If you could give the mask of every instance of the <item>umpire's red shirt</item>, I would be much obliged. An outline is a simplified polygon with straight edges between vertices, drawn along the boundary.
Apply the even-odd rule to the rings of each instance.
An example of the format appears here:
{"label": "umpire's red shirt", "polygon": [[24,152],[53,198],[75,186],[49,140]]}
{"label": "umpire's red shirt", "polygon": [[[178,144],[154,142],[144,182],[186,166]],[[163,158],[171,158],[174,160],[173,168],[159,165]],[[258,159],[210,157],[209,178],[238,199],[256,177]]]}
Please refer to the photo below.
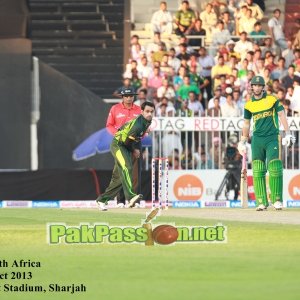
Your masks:
{"label": "umpire's red shirt", "polygon": [[141,110],[140,106],[133,104],[130,108],[126,108],[123,103],[123,102],[113,105],[109,113],[106,125],[106,127],[110,133],[115,134],[119,128],[127,122],[135,118],[136,117],[140,114],[141,114]]}

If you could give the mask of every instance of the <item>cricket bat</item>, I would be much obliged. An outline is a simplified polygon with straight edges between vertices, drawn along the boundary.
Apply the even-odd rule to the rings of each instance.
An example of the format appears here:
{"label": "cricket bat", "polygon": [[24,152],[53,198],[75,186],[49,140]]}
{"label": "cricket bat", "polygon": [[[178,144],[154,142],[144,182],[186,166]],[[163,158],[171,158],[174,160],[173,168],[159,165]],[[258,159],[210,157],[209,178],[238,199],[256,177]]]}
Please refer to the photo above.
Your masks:
{"label": "cricket bat", "polygon": [[240,190],[241,204],[242,208],[248,208],[248,193],[247,174],[246,157],[246,153],[244,153],[242,161],[241,179],[240,186]]}

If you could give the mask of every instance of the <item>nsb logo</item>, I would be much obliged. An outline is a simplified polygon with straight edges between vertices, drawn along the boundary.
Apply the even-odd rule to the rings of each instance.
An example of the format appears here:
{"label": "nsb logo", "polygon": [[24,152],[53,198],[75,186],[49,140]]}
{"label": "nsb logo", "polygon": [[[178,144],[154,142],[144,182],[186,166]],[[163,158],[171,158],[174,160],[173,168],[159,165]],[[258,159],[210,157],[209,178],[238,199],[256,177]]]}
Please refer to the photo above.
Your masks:
{"label": "nsb logo", "polygon": [[300,174],[295,176],[290,180],[288,189],[289,193],[289,194],[293,200],[299,200],[300,198]]}
{"label": "nsb logo", "polygon": [[183,175],[178,178],[175,183],[173,189],[175,195],[177,200],[199,200],[201,197],[203,193],[203,184],[201,180],[197,177],[193,175]]}

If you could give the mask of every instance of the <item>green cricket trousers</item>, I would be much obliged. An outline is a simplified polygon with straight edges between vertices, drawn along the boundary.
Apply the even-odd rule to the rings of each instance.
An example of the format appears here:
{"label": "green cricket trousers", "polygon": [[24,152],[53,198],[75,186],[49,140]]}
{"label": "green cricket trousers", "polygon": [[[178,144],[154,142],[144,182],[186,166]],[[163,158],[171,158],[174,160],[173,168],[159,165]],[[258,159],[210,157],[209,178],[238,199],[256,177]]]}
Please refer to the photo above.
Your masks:
{"label": "green cricket trousers", "polygon": [[115,198],[122,188],[123,186],[124,196],[125,194],[125,199],[129,200],[137,194],[133,191],[132,168],[133,170],[132,157],[132,152],[121,143],[114,138],[111,144],[110,148],[111,152],[114,157],[115,162],[112,174],[112,177],[109,185],[105,191],[101,196],[100,202],[106,202]]}

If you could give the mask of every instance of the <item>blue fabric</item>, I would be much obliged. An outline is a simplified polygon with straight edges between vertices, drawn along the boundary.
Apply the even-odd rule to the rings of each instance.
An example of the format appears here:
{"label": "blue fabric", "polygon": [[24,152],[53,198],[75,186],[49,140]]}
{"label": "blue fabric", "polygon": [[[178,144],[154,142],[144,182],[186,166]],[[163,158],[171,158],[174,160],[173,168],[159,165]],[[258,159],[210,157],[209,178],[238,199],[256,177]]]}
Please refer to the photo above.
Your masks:
{"label": "blue fabric", "polygon": [[[82,160],[95,155],[98,153],[100,154],[109,152],[110,150],[110,145],[112,141],[113,137],[113,135],[105,128],[102,129],[94,133],[87,138],[73,150],[73,160],[77,161]],[[152,140],[150,136],[145,136],[142,140],[142,146],[145,147],[151,147],[152,145]]]}

